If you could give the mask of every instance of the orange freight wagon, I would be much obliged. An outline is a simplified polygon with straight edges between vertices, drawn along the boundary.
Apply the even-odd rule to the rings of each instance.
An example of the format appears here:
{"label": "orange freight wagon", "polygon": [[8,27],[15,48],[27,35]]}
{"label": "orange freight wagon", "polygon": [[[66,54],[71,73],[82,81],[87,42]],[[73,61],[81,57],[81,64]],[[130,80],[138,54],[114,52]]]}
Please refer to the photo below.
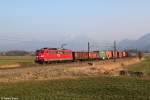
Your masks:
{"label": "orange freight wagon", "polygon": [[109,59],[113,58],[113,51],[106,51],[106,55],[107,59]]}
{"label": "orange freight wagon", "polygon": [[95,51],[93,52],[89,52],[89,59],[99,59],[100,57],[99,56],[99,52]]}
{"label": "orange freight wagon", "polygon": [[117,51],[113,51],[113,58],[118,58],[118,52]]}
{"label": "orange freight wagon", "polygon": [[126,53],[127,52],[123,51],[123,57],[126,57]]}
{"label": "orange freight wagon", "polygon": [[118,51],[119,57],[120,58],[124,57],[123,56],[123,52],[122,51]]}
{"label": "orange freight wagon", "polygon": [[89,56],[88,57],[88,52],[73,52],[73,59],[76,60],[87,60]]}

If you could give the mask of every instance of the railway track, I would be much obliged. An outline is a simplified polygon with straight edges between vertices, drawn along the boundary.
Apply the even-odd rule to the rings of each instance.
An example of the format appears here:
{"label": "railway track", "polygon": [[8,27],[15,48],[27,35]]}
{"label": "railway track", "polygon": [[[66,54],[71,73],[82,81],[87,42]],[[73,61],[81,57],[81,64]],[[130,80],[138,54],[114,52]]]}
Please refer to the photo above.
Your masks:
{"label": "railway track", "polygon": [[[35,68],[49,66],[49,67],[52,66],[59,66],[57,67],[62,66],[66,66],[78,64],[82,65],[87,64],[100,62],[98,63],[103,64],[109,62],[114,62],[114,60],[112,59],[108,59],[110,60],[95,60],[83,61],[69,62],[58,62],[60,63],[56,62],[58,63],[55,62],[47,64],[34,64],[30,66],[25,66],[17,64],[8,65],[3,65],[2,69],[1,67],[0,70],[7,70],[12,69],[10,70],[15,69],[22,69],[31,68]],[[131,57],[129,58],[130,57],[126,58],[121,58],[116,60],[117,63],[119,61],[131,59]],[[15,67],[8,67],[10,66],[14,66]],[[18,65],[16,66],[14,65]]]}

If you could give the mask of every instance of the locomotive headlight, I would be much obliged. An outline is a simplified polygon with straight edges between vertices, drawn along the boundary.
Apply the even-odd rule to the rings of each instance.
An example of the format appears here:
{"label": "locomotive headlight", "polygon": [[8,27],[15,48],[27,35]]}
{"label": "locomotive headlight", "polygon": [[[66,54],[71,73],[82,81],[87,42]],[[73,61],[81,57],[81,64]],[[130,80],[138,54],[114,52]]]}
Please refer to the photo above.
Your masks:
{"label": "locomotive headlight", "polygon": [[44,57],[42,54],[40,57]]}

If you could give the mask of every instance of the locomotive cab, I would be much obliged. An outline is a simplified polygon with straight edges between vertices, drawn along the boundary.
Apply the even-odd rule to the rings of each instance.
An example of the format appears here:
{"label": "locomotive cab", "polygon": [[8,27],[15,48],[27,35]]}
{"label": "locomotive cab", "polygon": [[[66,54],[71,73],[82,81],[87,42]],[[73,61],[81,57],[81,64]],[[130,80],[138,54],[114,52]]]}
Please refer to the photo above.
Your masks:
{"label": "locomotive cab", "polygon": [[35,62],[40,63],[44,62],[44,50],[37,50],[36,53],[36,57]]}

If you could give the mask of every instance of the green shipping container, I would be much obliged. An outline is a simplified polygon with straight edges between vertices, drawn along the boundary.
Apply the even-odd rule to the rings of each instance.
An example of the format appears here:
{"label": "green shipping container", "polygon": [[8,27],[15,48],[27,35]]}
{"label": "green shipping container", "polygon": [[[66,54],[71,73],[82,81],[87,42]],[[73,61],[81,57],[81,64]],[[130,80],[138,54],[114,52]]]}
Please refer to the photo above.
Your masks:
{"label": "green shipping container", "polygon": [[106,55],[105,51],[99,51],[99,53],[100,59],[104,59],[102,60],[106,59]]}

